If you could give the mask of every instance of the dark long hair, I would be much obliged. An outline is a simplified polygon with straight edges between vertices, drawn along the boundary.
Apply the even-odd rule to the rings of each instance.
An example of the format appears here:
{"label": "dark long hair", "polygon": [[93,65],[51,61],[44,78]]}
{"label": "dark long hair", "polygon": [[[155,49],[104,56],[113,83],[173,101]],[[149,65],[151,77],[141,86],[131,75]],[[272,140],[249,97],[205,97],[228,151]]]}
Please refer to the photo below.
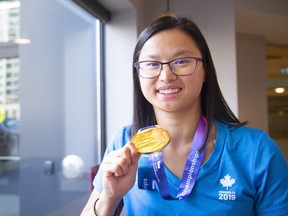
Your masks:
{"label": "dark long hair", "polygon": [[[133,60],[133,64],[138,61],[141,50],[146,41],[154,35],[162,31],[170,29],[178,29],[189,35],[195,42],[202,56],[206,80],[203,85],[201,93],[201,109],[203,114],[206,118],[207,123],[206,132],[206,142],[211,130],[213,121],[218,120],[228,125],[237,126],[241,126],[246,124],[246,122],[240,122],[229,107],[224,98],[220,89],[216,76],[216,72],[209,48],[205,39],[197,25],[189,19],[184,17],[179,17],[163,16],[155,20],[146,27],[139,37],[134,51]],[[145,98],[141,90],[138,73],[135,67],[133,67],[134,100],[133,123],[132,121],[131,136],[132,136],[141,128],[150,125],[157,124],[153,107]]]}

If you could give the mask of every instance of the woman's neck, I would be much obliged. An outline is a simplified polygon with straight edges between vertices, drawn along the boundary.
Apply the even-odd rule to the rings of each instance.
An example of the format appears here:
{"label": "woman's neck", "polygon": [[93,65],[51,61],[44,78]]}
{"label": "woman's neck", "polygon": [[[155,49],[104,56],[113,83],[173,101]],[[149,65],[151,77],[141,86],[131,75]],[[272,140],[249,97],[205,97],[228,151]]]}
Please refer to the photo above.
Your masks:
{"label": "woman's neck", "polygon": [[170,132],[171,136],[171,140],[170,144],[180,146],[189,145],[194,136],[199,120],[201,115],[201,111],[197,111],[199,112],[187,113],[185,114],[181,113],[163,112],[159,113],[159,111],[156,115],[158,125],[166,129]]}

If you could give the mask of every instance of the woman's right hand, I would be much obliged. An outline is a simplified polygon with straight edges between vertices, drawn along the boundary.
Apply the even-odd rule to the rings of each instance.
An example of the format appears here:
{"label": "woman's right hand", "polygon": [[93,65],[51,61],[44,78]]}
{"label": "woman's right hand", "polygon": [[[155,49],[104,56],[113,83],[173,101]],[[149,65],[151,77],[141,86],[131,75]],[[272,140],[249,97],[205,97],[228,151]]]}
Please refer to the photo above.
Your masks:
{"label": "woman's right hand", "polygon": [[106,198],[116,201],[120,201],[125,194],[132,188],[135,183],[137,169],[140,156],[132,142],[128,142],[125,146],[120,149],[114,151],[107,155],[103,161],[100,167],[102,174],[103,193],[105,194]]}
{"label": "woman's right hand", "polygon": [[100,168],[101,173],[102,171],[102,179],[103,189],[101,193],[98,192],[94,189],[90,196],[90,197],[81,214],[81,216],[86,216],[95,215],[94,210],[98,211],[99,215],[114,215],[116,208],[124,195],[132,188],[135,183],[137,169],[140,156],[132,142],[128,142],[125,146],[120,149],[114,151],[107,155],[102,162]]}

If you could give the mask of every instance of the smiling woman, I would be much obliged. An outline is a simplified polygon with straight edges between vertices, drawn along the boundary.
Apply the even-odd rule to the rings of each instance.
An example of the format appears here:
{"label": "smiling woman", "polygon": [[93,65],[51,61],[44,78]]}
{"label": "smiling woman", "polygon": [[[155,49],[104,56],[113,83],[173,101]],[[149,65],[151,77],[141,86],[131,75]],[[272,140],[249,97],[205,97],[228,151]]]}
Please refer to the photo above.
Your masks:
{"label": "smiling woman", "polygon": [[[118,204],[123,198],[127,216],[150,215],[191,215],[191,211],[196,215],[283,215],[288,213],[288,173],[287,164],[283,155],[275,142],[264,132],[258,129],[245,126],[247,122],[241,122],[233,113],[224,99],[217,80],[213,61],[208,45],[200,30],[194,22],[185,17],[178,17],[162,16],[148,24],[138,38],[133,57],[134,111],[131,124],[120,129],[106,150],[105,156],[100,166],[100,170],[93,181],[94,189],[81,215],[113,215]],[[139,132],[155,127],[152,125],[158,125],[168,131],[171,138],[169,144],[155,152],[139,152],[138,140],[134,138]],[[148,136],[143,136],[143,143],[153,143]]]}

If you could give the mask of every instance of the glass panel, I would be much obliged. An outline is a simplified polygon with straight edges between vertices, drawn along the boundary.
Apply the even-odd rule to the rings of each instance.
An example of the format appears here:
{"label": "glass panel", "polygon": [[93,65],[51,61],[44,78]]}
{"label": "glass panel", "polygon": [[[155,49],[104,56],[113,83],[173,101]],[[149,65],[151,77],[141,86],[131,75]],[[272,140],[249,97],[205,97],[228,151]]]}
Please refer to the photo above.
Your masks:
{"label": "glass panel", "polygon": [[0,204],[0,215],[19,215],[20,204],[19,191],[19,129],[20,115],[19,92],[19,87],[20,71],[19,60],[16,46],[10,43],[19,37],[19,8],[20,4],[19,1],[0,1],[0,82]]}
{"label": "glass panel", "polygon": [[19,58],[4,58],[0,60],[0,160],[19,160],[19,135],[17,131],[20,118],[19,90]]}
{"label": "glass panel", "polygon": [[20,34],[19,27],[20,16],[19,15],[20,2],[17,0],[13,1],[0,1],[0,27],[1,25],[0,32],[0,42],[4,42],[13,41],[17,38],[18,38]]}
{"label": "glass panel", "polygon": [[[72,1],[54,0],[21,0],[20,12],[21,16],[20,25],[22,30],[19,31],[19,5],[11,7],[12,3],[17,1],[9,1],[10,8],[0,0],[0,164],[0,215],[79,215],[90,193],[91,187],[91,168],[100,160],[97,155],[101,155],[98,148],[100,140],[96,131],[100,131],[97,122],[98,107],[96,95],[101,96],[97,86],[99,82],[99,60],[100,56],[99,33],[101,26],[98,20],[91,16]],[[29,39],[30,44],[14,44],[22,38]]]}

